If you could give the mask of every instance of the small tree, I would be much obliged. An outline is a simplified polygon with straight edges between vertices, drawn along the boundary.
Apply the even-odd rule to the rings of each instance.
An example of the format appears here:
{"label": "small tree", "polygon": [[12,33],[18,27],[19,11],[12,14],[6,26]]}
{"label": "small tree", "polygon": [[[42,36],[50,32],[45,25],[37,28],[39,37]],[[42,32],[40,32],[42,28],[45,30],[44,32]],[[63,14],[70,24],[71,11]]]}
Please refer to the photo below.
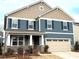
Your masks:
{"label": "small tree", "polygon": [[79,50],[79,45],[77,40],[74,47],[75,50]]}

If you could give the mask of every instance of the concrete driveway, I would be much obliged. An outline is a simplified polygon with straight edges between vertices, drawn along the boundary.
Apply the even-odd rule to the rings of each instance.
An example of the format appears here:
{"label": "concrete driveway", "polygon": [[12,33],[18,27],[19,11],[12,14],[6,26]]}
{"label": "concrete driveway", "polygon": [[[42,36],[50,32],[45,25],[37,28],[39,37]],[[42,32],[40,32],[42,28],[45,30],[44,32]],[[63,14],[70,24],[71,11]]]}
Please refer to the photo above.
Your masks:
{"label": "concrete driveway", "polygon": [[52,54],[54,54],[63,58],[64,59],[79,59],[79,52],[52,52]]}

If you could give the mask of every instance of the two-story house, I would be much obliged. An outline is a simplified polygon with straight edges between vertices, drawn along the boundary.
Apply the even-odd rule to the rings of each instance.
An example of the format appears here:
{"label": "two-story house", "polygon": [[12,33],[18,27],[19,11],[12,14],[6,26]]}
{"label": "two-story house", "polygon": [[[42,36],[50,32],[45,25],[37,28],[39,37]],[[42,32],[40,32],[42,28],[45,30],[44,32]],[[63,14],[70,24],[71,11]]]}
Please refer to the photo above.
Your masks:
{"label": "two-story house", "polygon": [[47,45],[49,46],[49,50],[50,52],[55,51],[70,51],[74,44],[73,33],[73,19],[68,15],[61,9],[57,7],[56,8],[52,8],[48,5],[47,4],[47,3],[43,1],[38,1],[40,2],[37,2],[31,5],[26,6],[20,9],[14,11],[10,13],[5,15],[4,24],[5,36],[5,40],[6,50],[9,47],[14,47],[25,46],[23,47],[32,46],[39,46],[44,47],[42,46]]}

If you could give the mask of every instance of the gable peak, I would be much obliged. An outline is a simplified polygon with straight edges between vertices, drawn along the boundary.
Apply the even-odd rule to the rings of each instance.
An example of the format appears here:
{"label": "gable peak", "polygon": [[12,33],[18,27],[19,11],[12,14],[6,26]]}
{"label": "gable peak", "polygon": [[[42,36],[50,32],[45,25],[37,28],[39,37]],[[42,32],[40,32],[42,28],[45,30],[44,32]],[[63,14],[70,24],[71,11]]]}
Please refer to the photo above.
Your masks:
{"label": "gable peak", "polygon": [[44,0],[40,0],[40,2],[44,2]]}

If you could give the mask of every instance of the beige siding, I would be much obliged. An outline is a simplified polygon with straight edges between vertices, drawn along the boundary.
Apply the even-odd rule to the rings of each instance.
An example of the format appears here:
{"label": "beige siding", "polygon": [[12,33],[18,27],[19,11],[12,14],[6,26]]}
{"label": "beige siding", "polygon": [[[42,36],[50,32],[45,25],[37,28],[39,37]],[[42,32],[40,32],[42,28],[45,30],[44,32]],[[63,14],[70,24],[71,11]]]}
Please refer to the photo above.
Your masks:
{"label": "beige siding", "polygon": [[74,25],[74,33],[75,41],[79,41],[79,23],[78,25]]}
{"label": "beige siding", "polygon": [[[43,3],[44,4],[39,3],[37,4],[36,4],[28,8],[26,8],[17,12],[14,13],[9,15],[9,16],[14,17],[27,18],[31,18],[31,19],[35,18],[43,13],[44,13],[51,9],[51,8],[47,6],[47,5]],[[41,10],[39,9],[41,5],[42,6],[44,7],[44,10]]]}
{"label": "beige siding", "polygon": [[41,17],[48,18],[58,19],[62,19],[65,20],[63,19],[68,20],[72,20],[72,18],[70,17],[65,13],[61,10],[59,10],[55,9],[57,10],[52,10],[52,11]]}

